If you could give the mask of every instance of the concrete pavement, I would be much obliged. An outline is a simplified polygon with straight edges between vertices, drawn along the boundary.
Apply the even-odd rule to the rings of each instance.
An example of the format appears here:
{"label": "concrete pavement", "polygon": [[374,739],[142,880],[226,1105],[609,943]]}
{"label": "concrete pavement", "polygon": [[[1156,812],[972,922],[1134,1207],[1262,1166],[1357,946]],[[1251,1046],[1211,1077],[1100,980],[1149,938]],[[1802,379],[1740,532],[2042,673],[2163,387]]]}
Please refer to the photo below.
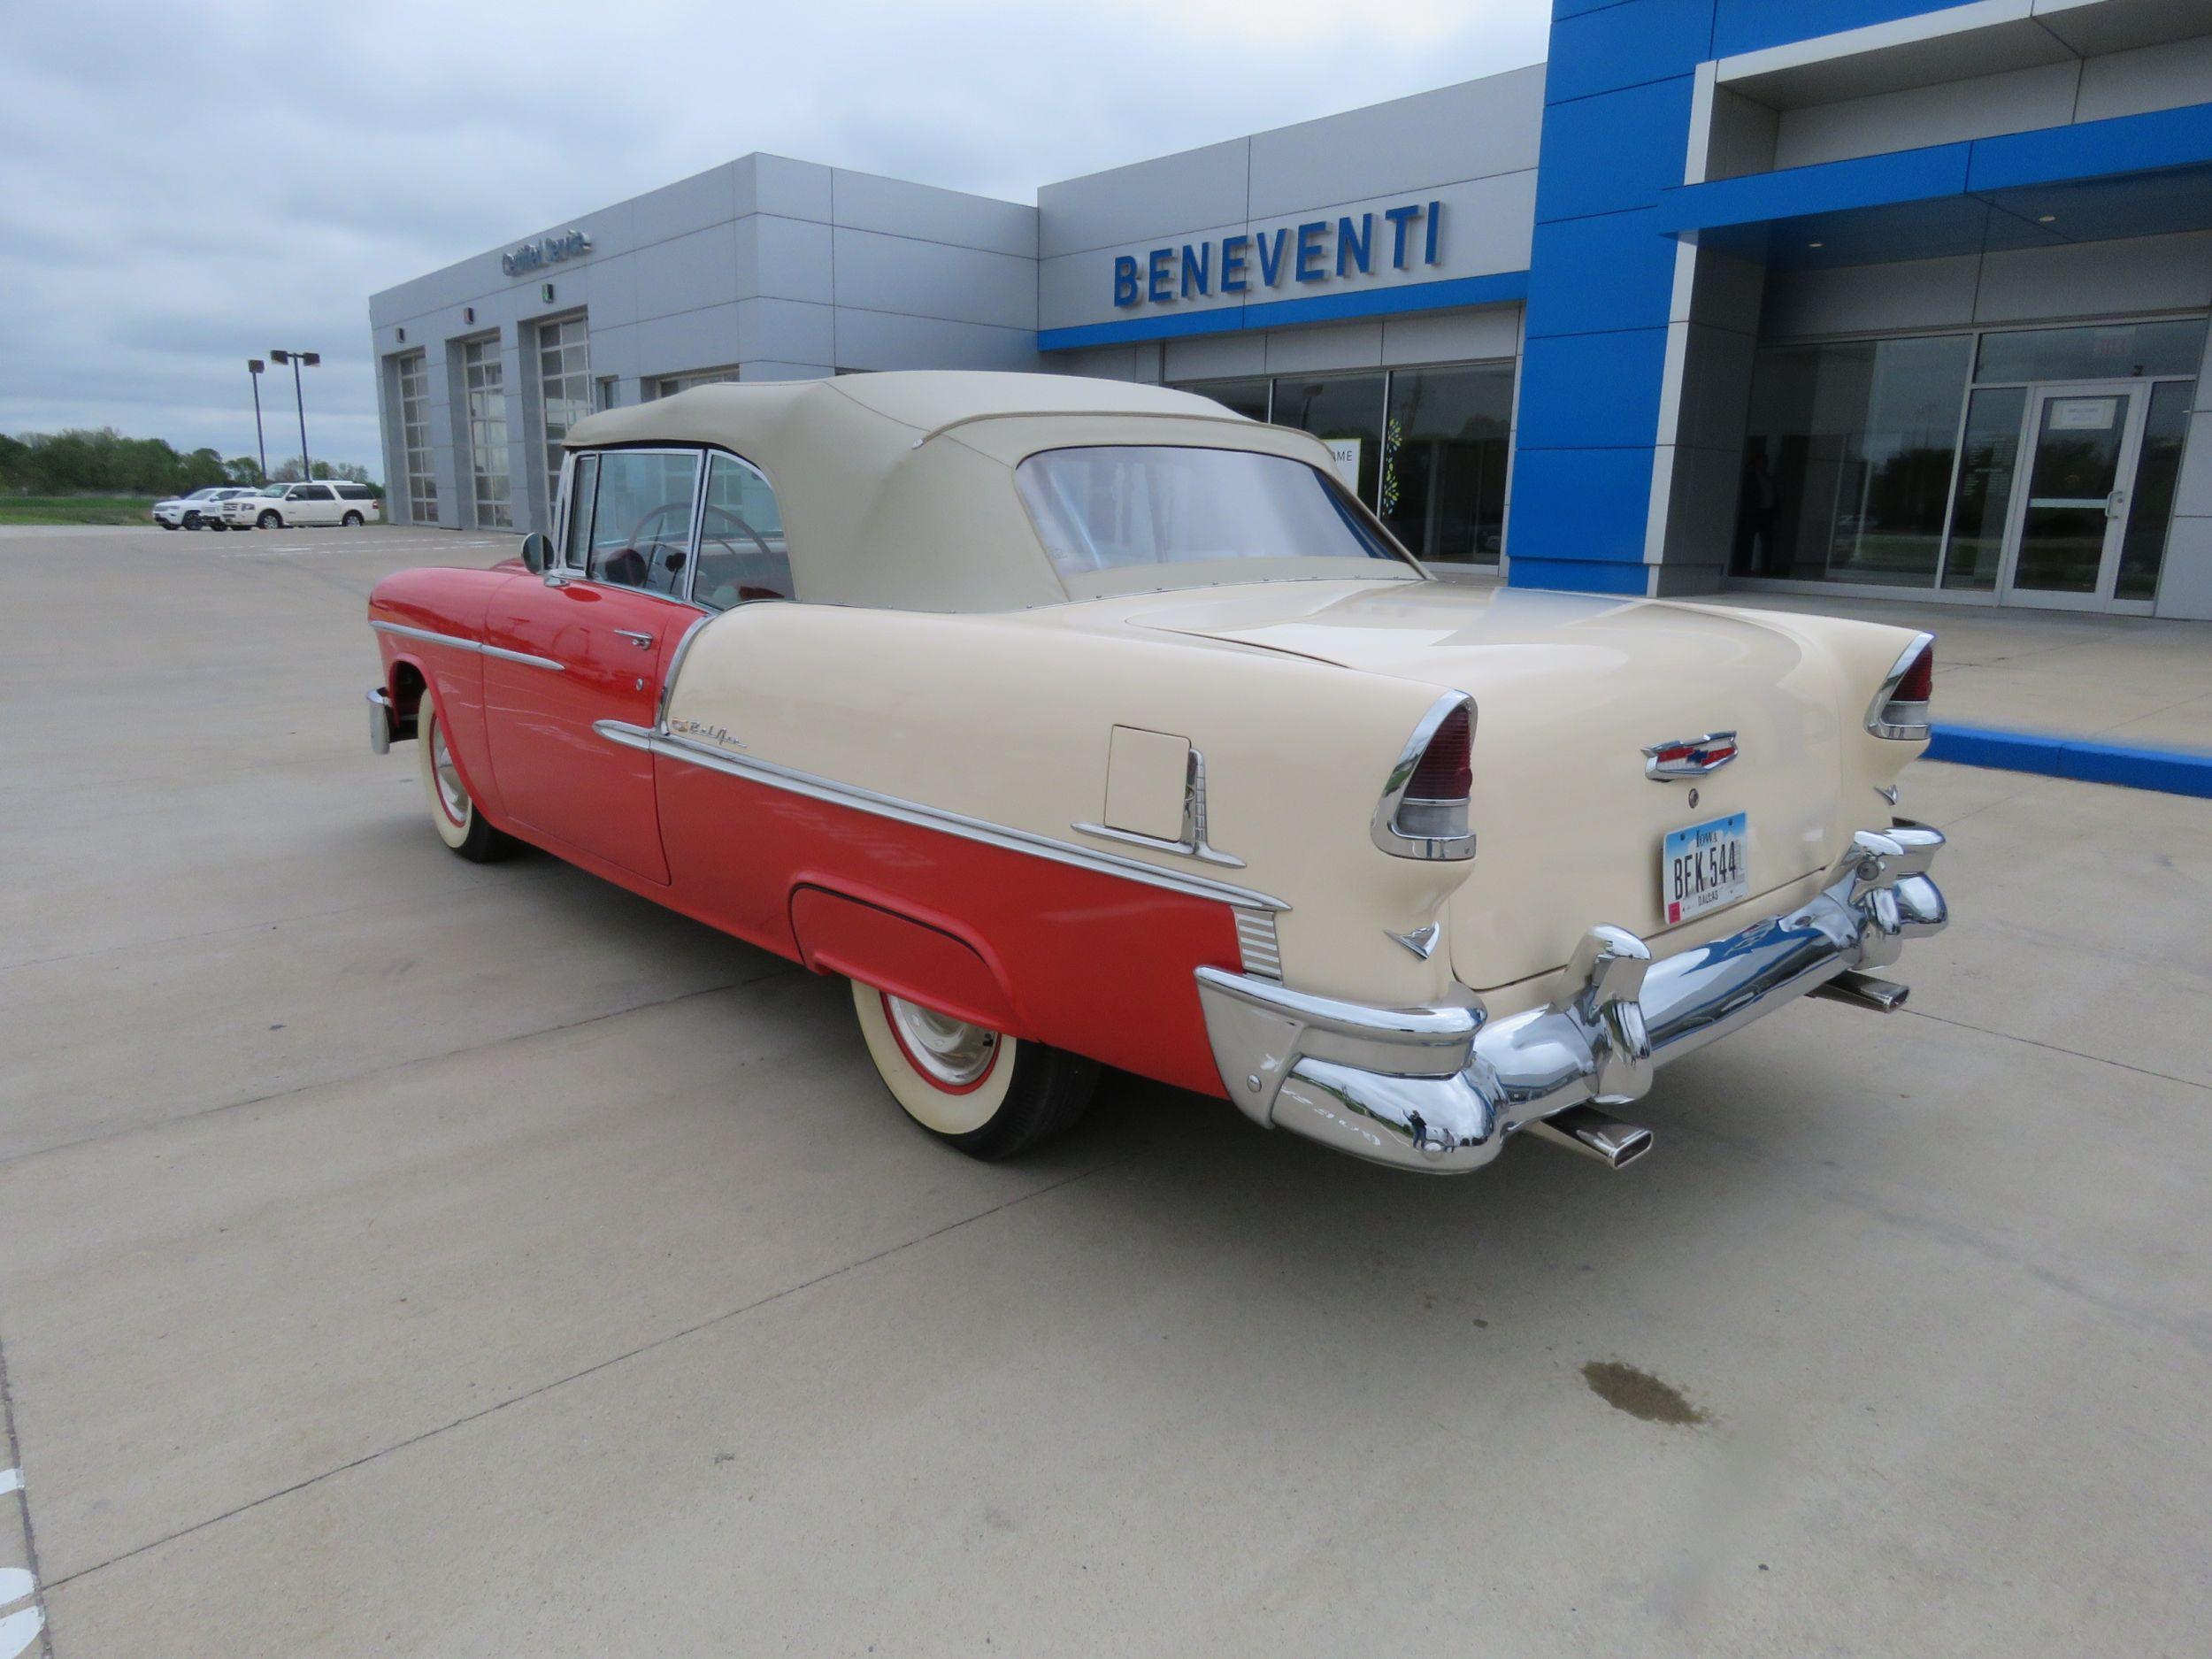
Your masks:
{"label": "concrete pavement", "polygon": [[[1658,1149],[1621,1176],[1532,1145],[1465,1181],[1425,1181],[1348,1163],[1171,1091],[1118,1080],[1070,1141],[1016,1166],[976,1166],[910,1131],[872,1078],[841,989],[535,855],[484,869],[452,859],[424,824],[411,748],[369,756],[359,697],[375,664],[359,601],[386,569],[493,557],[498,545],[388,530],[196,538],[147,531],[0,541],[0,1345],[31,1538],[0,1498],[0,1568],[35,1557],[54,1655],[460,1654],[2182,1653],[2212,1611],[2212,1433],[2200,1406],[2212,1371],[2212,807],[2192,800],[1924,764],[1902,804],[1954,835],[1941,875],[1960,921],[1908,960],[1912,1010],[1887,1018],[1811,1003],[1666,1070],[1646,1110]],[[1612,1363],[1648,1380],[1608,1402],[1584,1370]]]}

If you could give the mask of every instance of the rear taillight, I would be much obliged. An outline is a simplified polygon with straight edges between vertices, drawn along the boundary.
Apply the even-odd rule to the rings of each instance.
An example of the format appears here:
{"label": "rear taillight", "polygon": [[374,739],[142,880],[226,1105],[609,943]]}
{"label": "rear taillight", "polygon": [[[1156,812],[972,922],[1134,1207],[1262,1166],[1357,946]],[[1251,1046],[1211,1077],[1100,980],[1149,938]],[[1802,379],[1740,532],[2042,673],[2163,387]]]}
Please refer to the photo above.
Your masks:
{"label": "rear taillight", "polygon": [[1476,841],[1469,824],[1474,704],[1465,696],[1455,694],[1440,699],[1417,726],[1391,772],[1372,818],[1374,844],[1392,856],[1426,859],[1464,859],[1473,856]]}
{"label": "rear taillight", "polygon": [[1931,733],[1929,706],[1932,700],[1934,635],[1922,633],[1900,657],[1870,706],[1866,719],[1867,731],[1878,737],[1901,741],[1924,741]]}

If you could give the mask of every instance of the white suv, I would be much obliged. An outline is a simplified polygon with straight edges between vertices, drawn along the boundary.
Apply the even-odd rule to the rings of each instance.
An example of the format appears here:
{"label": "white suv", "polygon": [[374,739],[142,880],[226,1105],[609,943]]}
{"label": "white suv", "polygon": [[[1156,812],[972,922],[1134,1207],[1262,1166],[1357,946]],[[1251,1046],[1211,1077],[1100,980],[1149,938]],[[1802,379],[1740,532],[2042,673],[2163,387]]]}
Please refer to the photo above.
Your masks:
{"label": "white suv", "polygon": [[205,527],[219,530],[226,527],[219,503],[228,499],[253,493],[250,489],[240,487],[209,487],[194,491],[188,495],[157,501],[150,511],[153,521],[165,529],[196,530]]}
{"label": "white suv", "polygon": [[320,525],[355,526],[381,520],[381,503],[366,485],[340,480],[270,485],[221,503],[224,521],[231,529],[272,528]]}

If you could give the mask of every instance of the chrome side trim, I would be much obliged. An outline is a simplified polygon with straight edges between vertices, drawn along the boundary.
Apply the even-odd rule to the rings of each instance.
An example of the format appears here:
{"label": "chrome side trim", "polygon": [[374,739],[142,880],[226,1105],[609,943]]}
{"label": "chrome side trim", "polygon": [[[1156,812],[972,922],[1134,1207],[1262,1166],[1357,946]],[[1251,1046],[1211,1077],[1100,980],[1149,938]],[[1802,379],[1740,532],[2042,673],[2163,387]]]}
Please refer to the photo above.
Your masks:
{"label": "chrome side trim", "polygon": [[1093,821],[1078,821],[1071,826],[1081,833],[1165,851],[1179,853],[1206,862],[1235,868],[1244,868],[1245,860],[1211,847],[1207,841],[1207,803],[1205,763],[1202,753],[1194,747],[1189,749],[1187,768],[1186,790],[1180,839],[1171,840],[1109,826]]}
{"label": "chrome side trim", "polygon": [[664,730],[667,727],[671,701],[680,672],[687,653],[700,630],[711,619],[714,612],[697,617],[687,628],[672,654],[664,674],[656,717],[657,726]]}
{"label": "chrome side trim", "polygon": [[565,665],[553,659],[493,646],[452,634],[373,618],[369,625],[374,629],[401,636],[443,645],[555,672],[565,672]]}
{"label": "chrome side trim", "polygon": [[1371,834],[1375,847],[1394,856],[1430,860],[1464,860],[1476,856],[1475,834],[1446,839],[1406,837],[1396,830],[1396,819],[1409,787],[1435,732],[1449,714],[1463,704],[1468,710],[1471,743],[1479,715],[1473,699],[1463,693],[1451,691],[1438,697],[1417,726],[1388,776],[1371,818]]}
{"label": "chrome side trim", "polygon": [[1895,709],[1908,717],[1901,721],[1890,721],[1884,718],[1892,709],[1891,700],[1916,657],[1936,641],[1934,634],[1919,632],[1897,659],[1867,710],[1864,724],[1866,731],[1878,737],[1901,741],[1924,741],[1932,734],[1927,703],[1895,704]]}
{"label": "chrome side trim", "polygon": [[1287,901],[1191,872],[1171,869],[872,791],[750,757],[732,754],[678,734],[604,719],[593,729],[608,741],[669,758],[744,778],[798,795],[1056,862],[1121,877],[1171,891],[1267,911],[1280,912],[1292,909]]}

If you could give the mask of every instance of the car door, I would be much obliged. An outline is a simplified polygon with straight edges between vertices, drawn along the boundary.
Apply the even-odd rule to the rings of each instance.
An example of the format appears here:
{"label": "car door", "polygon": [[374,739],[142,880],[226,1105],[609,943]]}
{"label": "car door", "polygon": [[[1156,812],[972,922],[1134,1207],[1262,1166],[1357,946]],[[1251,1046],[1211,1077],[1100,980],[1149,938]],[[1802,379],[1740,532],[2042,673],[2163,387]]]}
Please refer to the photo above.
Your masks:
{"label": "car door", "polygon": [[702,455],[699,450],[629,449],[585,454],[571,463],[565,492],[563,543],[541,580],[511,582],[495,595],[487,618],[485,679],[491,752],[498,787],[508,811],[526,826],[655,882],[667,882],[649,753],[608,741],[594,729],[603,719],[649,727],[657,722],[664,668],[685,631],[702,613],[687,598]]}

